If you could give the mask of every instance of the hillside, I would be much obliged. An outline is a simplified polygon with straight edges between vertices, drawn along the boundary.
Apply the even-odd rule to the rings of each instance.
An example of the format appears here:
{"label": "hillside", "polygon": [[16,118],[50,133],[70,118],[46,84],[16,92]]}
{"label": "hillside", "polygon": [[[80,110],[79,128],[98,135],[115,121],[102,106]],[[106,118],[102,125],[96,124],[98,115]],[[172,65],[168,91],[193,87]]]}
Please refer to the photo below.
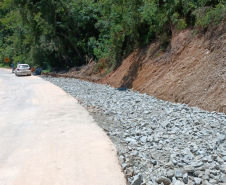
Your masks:
{"label": "hillside", "polygon": [[153,43],[146,48],[132,53],[124,60],[119,68],[98,82],[108,84],[114,87],[120,87],[133,88],[134,90],[156,96],[158,98],[172,102],[185,103],[191,106],[197,106],[205,110],[221,112],[226,112],[226,96],[225,92],[226,72],[226,63],[225,59],[226,53],[226,27],[225,24],[217,28],[211,28],[205,33],[194,34],[194,31],[188,29],[173,36],[172,41],[170,45],[165,52],[161,52],[159,43]]}

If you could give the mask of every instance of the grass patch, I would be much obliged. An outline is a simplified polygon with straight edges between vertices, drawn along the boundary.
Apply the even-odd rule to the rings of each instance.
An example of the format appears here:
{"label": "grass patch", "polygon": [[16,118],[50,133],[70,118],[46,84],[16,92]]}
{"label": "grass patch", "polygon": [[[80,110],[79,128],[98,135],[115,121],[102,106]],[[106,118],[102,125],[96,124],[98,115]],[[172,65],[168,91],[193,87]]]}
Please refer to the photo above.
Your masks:
{"label": "grass patch", "polygon": [[42,70],[42,73],[50,73],[51,71],[51,69],[46,69],[48,70]]}
{"label": "grass patch", "polygon": [[10,66],[3,64],[5,63],[0,63],[0,68],[10,68]]}

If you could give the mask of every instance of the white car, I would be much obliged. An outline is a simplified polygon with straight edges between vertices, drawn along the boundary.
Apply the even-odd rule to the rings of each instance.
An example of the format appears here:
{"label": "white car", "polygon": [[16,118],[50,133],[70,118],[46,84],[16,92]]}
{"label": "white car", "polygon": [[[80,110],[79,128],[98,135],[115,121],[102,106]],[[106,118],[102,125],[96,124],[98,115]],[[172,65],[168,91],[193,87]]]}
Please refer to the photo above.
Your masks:
{"label": "white car", "polygon": [[15,74],[16,76],[25,75],[31,76],[31,70],[29,65],[27,64],[19,64],[15,70]]}

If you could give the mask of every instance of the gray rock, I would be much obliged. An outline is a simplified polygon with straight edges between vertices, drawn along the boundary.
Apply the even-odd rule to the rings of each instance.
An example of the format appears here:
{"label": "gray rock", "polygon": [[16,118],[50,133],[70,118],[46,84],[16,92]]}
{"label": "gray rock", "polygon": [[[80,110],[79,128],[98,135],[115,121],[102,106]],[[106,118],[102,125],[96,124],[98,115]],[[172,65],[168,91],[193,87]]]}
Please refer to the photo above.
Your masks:
{"label": "gray rock", "polygon": [[224,166],[225,167],[221,167],[220,170],[222,173],[226,173],[226,167]]}
{"label": "gray rock", "polygon": [[143,181],[143,178],[141,174],[137,174],[139,175],[134,176],[134,180],[132,181],[131,185],[141,185]]}
{"label": "gray rock", "polygon": [[128,176],[132,177],[134,173],[134,172],[133,168],[127,168],[126,171],[126,176]]}
{"label": "gray rock", "polygon": [[226,183],[226,175],[225,174],[220,176],[220,180],[224,183]]}
{"label": "gray rock", "polygon": [[167,173],[167,177],[170,178],[172,178],[174,175],[174,170],[169,170]]}
{"label": "gray rock", "polygon": [[183,175],[183,181],[186,185],[188,182],[188,174],[187,173]]}
{"label": "gray rock", "polygon": [[209,180],[209,176],[207,175],[205,175],[201,177],[203,178],[201,179],[205,180]]}
{"label": "gray rock", "polygon": [[219,164],[223,164],[224,162],[224,160],[222,158],[218,157],[217,156],[217,160]]}
{"label": "gray rock", "polygon": [[185,166],[183,167],[186,172],[190,173],[194,173],[195,169],[193,166]]}
{"label": "gray rock", "polygon": [[211,184],[218,184],[218,181],[214,179],[210,179],[209,182]]}
{"label": "gray rock", "polygon": [[195,184],[196,185],[200,185],[202,183],[202,179],[200,178],[194,178]]}
{"label": "gray rock", "polygon": [[184,183],[178,180],[176,180],[176,181],[171,184],[173,185],[184,185]]}
{"label": "gray rock", "polygon": [[201,171],[196,171],[195,170],[194,175],[198,177],[201,177],[205,174]]}
{"label": "gray rock", "polygon": [[174,166],[174,164],[170,161],[164,165],[169,168],[175,167]]}
{"label": "gray rock", "polygon": [[203,165],[203,162],[195,162],[191,163],[191,167],[192,166],[196,168],[199,167]]}
{"label": "gray rock", "polygon": [[140,141],[144,143],[148,142],[147,141],[147,137],[145,136],[144,136],[140,138]]}
{"label": "gray rock", "polygon": [[224,142],[222,141],[225,141],[226,137],[225,135],[224,135],[220,135],[218,138],[218,145]]}
{"label": "gray rock", "polygon": [[135,139],[131,138],[127,138],[124,140],[133,144],[137,144],[137,141]]}
{"label": "gray rock", "polygon": [[180,169],[176,169],[175,172],[175,177],[178,178],[182,178],[185,173],[186,175],[186,171],[182,168],[178,168]]}
{"label": "gray rock", "polygon": [[217,171],[215,170],[210,170],[210,174],[212,174],[216,176],[217,175]]}
{"label": "gray rock", "polygon": [[178,162],[174,159],[171,159],[172,163],[175,165],[177,165]]}
{"label": "gray rock", "polygon": [[166,127],[170,124],[170,122],[166,120],[167,121],[164,121],[159,124],[163,125],[161,126],[165,128]]}
{"label": "gray rock", "polygon": [[156,178],[156,182],[160,184],[163,183],[165,185],[170,185],[171,184],[171,180],[170,179],[163,176],[159,177],[157,180]]}
{"label": "gray rock", "polygon": [[226,156],[224,156],[223,159],[226,163]]}
{"label": "gray rock", "polygon": [[125,163],[124,164],[123,162],[122,167],[124,170],[126,169],[128,165]]}
{"label": "gray rock", "polygon": [[213,185],[210,183],[206,180],[204,180],[202,184],[205,185]]}

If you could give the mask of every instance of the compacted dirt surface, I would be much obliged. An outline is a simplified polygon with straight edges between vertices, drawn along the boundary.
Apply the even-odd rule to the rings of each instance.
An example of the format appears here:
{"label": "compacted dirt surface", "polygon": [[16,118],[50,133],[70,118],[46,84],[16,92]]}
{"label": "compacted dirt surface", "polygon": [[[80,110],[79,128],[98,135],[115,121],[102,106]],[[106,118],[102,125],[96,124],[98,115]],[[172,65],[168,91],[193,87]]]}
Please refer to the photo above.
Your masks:
{"label": "compacted dirt surface", "polygon": [[74,98],[58,87],[37,77],[17,77],[7,69],[0,69],[0,132],[1,136],[0,145],[0,185],[43,185],[88,185],[92,184],[97,185],[125,185],[126,181],[118,161],[116,149],[108,137],[103,131],[94,121],[92,117]]}
{"label": "compacted dirt surface", "polygon": [[210,30],[205,33],[195,33],[195,31],[187,30],[177,34],[173,38],[169,47],[164,52],[160,50],[160,45],[157,43],[152,44],[147,48],[133,53],[123,61],[120,67],[104,78],[99,81],[99,83],[108,84],[114,87],[121,87],[132,88],[137,91],[148,94],[167,101],[179,103],[185,103],[191,106],[196,106],[209,111],[226,112],[226,95],[225,91],[226,73],[226,26],[224,25]]}

